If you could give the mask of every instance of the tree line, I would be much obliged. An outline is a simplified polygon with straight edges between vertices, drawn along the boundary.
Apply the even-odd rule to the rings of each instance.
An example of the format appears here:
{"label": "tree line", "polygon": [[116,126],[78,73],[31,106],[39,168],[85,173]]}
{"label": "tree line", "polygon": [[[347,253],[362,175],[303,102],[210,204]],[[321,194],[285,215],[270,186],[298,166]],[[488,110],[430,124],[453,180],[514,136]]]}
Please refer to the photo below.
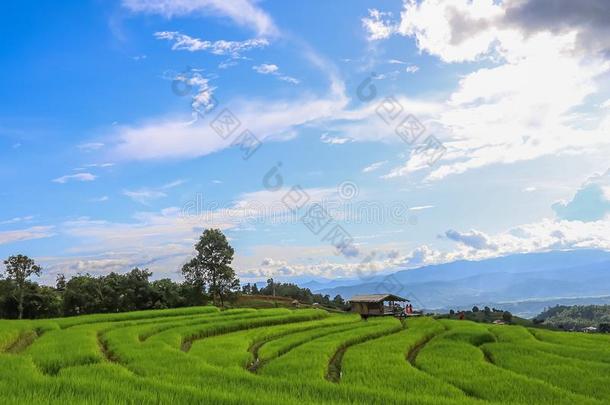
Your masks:
{"label": "tree line", "polygon": [[96,276],[89,274],[79,274],[68,279],[63,275],[58,275],[55,286],[41,285],[29,279],[33,276],[40,276],[43,269],[30,258],[24,255],[11,256],[4,261],[5,271],[0,277],[0,318],[44,318],[97,313],[105,313],[204,305],[210,302],[222,306],[227,301],[234,301],[240,289],[239,281],[230,265],[233,259],[234,251],[221,231],[217,229],[209,229],[204,231],[195,246],[196,255],[181,268],[185,282],[175,282],[170,279],[150,280],[152,273],[146,269],[135,268],[124,274],[112,272],[106,275]]}
{"label": "tree line", "polygon": [[267,280],[267,285],[259,289],[256,284],[241,285],[231,265],[235,253],[225,236],[219,229],[206,229],[195,245],[195,254],[181,269],[185,282],[176,282],[167,278],[151,281],[152,273],[147,269],[135,268],[124,274],[114,272],[104,275],[78,274],[68,279],[62,274],[57,277],[55,286],[41,285],[29,279],[33,276],[41,276],[43,269],[30,258],[24,255],[16,255],[4,260],[5,272],[0,275],[0,318],[45,318],[100,313],[107,313],[204,305],[211,302],[215,305],[225,306],[227,302],[234,303],[240,295],[262,295],[294,298],[304,304],[318,304],[345,310],[345,302],[339,294],[332,299],[328,295],[314,294],[310,290],[291,283],[277,283],[271,278]]}
{"label": "tree line", "polygon": [[266,286],[259,289],[256,283],[252,284],[248,283],[242,286],[241,294],[246,295],[258,295],[273,296],[288,297],[297,300],[301,303],[312,304],[317,303],[324,306],[333,307],[339,309],[346,309],[346,303],[340,294],[331,299],[330,295],[314,294],[309,288],[302,288],[295,284],[291,283],[287,283],[275,282],[271,277],[267,282]]}

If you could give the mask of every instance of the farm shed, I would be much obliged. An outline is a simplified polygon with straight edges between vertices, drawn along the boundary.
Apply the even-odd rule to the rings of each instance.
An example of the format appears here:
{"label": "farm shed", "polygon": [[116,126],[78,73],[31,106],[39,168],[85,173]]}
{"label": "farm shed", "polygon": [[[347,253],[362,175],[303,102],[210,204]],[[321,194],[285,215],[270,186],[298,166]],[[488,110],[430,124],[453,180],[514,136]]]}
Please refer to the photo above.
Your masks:
{"label": "farm shed", "polygon": [[358,295],[354,296],[348,301],[351,305],[351,311],[358,313],[364,318],[371,316],[398,315],[402,310],[397,303],[400,302],[409,302],[409,300],[393,294],[371,294],[367,295]]}

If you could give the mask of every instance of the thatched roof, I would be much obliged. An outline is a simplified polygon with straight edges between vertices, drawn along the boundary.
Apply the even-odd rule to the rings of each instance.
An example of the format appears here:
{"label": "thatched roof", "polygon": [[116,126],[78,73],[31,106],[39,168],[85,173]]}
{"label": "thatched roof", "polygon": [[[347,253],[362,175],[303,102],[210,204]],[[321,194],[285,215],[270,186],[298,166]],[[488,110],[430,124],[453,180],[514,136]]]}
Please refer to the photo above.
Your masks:
{"label": "thatched roof", "polygon": [[348,302],[361,302],[378,303],[384,301],[392,301],[405,302],[409,302],[409,300],[398,296],[393,294],[369,294],[367,295],[357,295],[352,297]]}

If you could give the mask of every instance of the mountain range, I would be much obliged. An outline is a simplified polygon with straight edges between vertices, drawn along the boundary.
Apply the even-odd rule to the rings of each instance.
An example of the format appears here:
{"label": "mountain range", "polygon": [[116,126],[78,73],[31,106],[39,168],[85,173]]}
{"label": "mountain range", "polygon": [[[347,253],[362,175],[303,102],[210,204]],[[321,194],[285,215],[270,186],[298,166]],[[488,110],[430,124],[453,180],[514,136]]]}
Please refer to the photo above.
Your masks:
{"label": "mountain range", "polygon": [[512,255],[479,261],[458,261],[383,274],[365,279],[317,281],[301,284],[315,292],[334,296],[338,294],[347,299],[358,294],[393,293],[410,299],[415,307],[433,311],[470,308],[475,305],[501,308],[526,317],[533,317],[547,307],[559,304],[600,304],[610,302],[610,252],[598,250],[572,250]]}

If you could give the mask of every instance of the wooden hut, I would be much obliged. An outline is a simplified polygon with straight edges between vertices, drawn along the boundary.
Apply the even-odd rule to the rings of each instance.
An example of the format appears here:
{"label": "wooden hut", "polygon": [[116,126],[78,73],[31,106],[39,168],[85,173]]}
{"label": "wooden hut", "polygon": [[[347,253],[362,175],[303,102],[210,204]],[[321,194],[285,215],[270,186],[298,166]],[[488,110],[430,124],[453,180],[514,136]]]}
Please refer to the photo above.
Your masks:
{"label": "wooden hut", "polygon": [[393,294],[370,294],[366,295],[358,295],[353,297],[348,301],[351,305],[351,311],[358,313],[365,319],[369,316],[399,315],[402,310],[398,304],[400,302],[409,302],[409,300]]}

